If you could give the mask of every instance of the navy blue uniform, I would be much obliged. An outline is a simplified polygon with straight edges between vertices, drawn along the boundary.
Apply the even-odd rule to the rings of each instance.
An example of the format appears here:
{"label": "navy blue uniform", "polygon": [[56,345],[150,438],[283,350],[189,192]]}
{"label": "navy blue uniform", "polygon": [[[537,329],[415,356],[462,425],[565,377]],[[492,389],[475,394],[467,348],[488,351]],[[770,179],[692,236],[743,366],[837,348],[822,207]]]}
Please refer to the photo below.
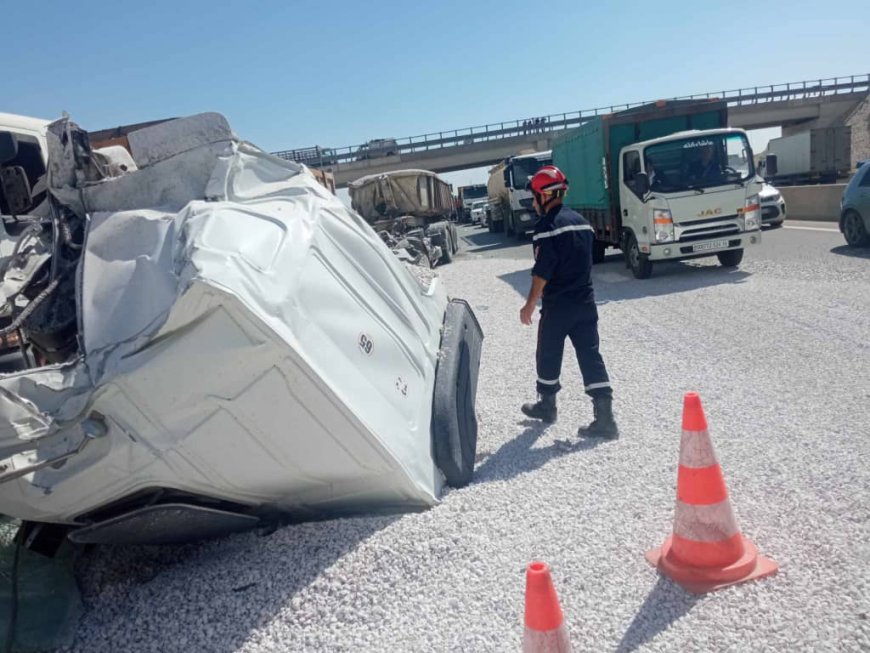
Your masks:
{"label": "navy blue uniform", "polygon": [[579,214],[567,208],[560,206],[552,209],[538,222],[533,238],[535,261],[532,274],[547,281],[543,291],[541,315],[538,331],[537,352],[537,392],[542,395],[555,394],[561,389],[560,375],[566,337],[570,338],[576,353],[584,383],[586,393],[592,397],[612,395],[612,391],[605,365],[599,351],[598,320],[591,275],[594,232],[590,224]]}

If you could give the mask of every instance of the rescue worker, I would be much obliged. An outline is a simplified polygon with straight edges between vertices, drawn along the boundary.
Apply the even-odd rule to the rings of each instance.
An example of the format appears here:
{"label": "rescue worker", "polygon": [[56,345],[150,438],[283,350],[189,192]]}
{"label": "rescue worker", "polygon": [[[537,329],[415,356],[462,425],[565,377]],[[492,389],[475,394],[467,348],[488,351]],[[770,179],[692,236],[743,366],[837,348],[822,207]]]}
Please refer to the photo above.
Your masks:
{"label": "rescue worker", "polygon": [[587,427],[581,427],[577,433],[582,437],[615,439],[619,436],[612,410],[612,390],[607,371],[599,350],[598,317],[591,277],[594,231],[590,224],[579,214],[563,206],[563,199],[568,189],[567,178],[557,167],[550,165],[542,168],[531,178],[527,187],[533,193],[533,206],[539,217],[533,238],[535,264],[532,270],[532,282],[527,300],[520,312],[521,323],[530,325],[538,300],[542,299],[536,355],[538,402],[523,404],[522,412],[529,417],[552,423],[557,419],[556,396],[560,389],[560,376],[565,340],[570,338],[576,353],[586,392],[593,400],[594,421]]}

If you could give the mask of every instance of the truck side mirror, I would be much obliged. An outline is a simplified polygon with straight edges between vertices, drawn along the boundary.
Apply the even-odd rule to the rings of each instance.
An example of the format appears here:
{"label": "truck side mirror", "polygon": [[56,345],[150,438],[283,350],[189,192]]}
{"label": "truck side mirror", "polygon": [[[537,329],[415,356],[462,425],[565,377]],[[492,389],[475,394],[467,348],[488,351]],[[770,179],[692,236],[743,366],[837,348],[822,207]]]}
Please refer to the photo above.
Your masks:
{"label": "truck side mirror", "polygon": [[633,178],[636,192],[645,201],[646,196],[650,191],[650,182],[647,173],[643,172],[640,172],[635,174]]}
{"label": "truck side mirror", "polygon": [[0,165],[1,165],[16,158],[18,151],[18,144],[15,135],[7,131],[0,131]]}
{"label": "truck side mirror", "polygon": [[26,213],[32,203],[32,195],[30,185],[25,171],[22,166],[10,166],[5,168],[0,169],[0,192],[5,200],[9,210],[10,214],[14,216]]}
{"label": "truck side mirror", "polygon": [[510,172],[509,168],[506,167],[503,171],[503,178],[505,186],[506,187],[510,188]]}
{"label": "truck side mirror", "polygon": [[772,177],[776,176],[778,172],[777,155],[773,154],[767,154],[765,161],[765,177]]}

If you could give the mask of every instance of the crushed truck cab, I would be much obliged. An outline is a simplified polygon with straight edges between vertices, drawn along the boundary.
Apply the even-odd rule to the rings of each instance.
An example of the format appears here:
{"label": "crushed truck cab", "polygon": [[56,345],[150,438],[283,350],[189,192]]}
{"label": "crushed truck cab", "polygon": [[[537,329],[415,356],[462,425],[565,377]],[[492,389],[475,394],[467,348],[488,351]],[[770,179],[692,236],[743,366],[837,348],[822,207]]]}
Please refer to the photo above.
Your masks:
{"label": "crushed truck cab", "polygon": [[51,215],[25,219],[31,226],[16,255],[4,263],[4,329],[18,334],[22,353],[17,369],[0,377],[0,512],[31,522],[62,524],[74,541],[88,543],[159,543],[200,539],[283,518],[304,519],[343,514],[422,509],[436,504],[445,482],[460,487],[471,479],[477,436],[475,397],[483,334],[468,304],[449,298],[439,278],[431,273],[413,275],[360,216],[321,186],[302,164],[278,159],[239,139],[220,114],[204,114],[144,128],[128,135],[135,170],[110,169],[89,147],[86,133],[64,118],[47,127]]}

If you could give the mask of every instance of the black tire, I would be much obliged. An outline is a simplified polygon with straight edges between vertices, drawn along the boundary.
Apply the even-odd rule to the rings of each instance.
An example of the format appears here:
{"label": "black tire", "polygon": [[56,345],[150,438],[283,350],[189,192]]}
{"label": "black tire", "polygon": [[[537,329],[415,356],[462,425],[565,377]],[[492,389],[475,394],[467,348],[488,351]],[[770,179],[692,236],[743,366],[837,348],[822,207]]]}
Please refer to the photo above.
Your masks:
{"label": "black tire", "polygon": [[717,257],[722,267],[733,268],[738,267],[743,258],[744,253],[744,249],[739,249],[735,250],[731,250],[719,253]]}
{"label": "black tire", "polygon": [[439,265],[446,265],[452,262],[453,258],[453,254],[451,248],[450,235],[444,230],[441,234],[440,242],[438,243],[442,251],[442,255],[439,261]]}
{"label": "black tire", "polygon": [[513,223],[513,219],[512,215],[507,215],[504,221],[504,225],[505,235],[508,237],[512,237],[515,233]]}
{"label": "black tire", "polygon": [[605,254],[607,243],[596,239],[593,244],[593,248],[592,257],[593,264],[599,264],[603,262],[605,258]]}
{"label": "black tire", "polygon": [[448,484],[455,488],[463,487],[471,481],[475,462],[478,426],[475,407],[479,367],[484,335],[471,309],[463,300],[451,300],[445,314],[443,334],[436,372],[431,429],[433,457],[436,466],[442,471]]}
{"label": "black tire", "polygon": [[633,275],[636,279],[646,279],[650,277],[652,272],[652,263],[647,255],[640,252],[639,246],[635,236],[631,234],[628,238],[627,257],[628,263]]}
{"label": "black tire", "polygon": [[849,210],[844,214],[843,221],[843,233],[848,246],[856,248],[870,246],[870,238],[862,218],[858,212],[853,210]]}

